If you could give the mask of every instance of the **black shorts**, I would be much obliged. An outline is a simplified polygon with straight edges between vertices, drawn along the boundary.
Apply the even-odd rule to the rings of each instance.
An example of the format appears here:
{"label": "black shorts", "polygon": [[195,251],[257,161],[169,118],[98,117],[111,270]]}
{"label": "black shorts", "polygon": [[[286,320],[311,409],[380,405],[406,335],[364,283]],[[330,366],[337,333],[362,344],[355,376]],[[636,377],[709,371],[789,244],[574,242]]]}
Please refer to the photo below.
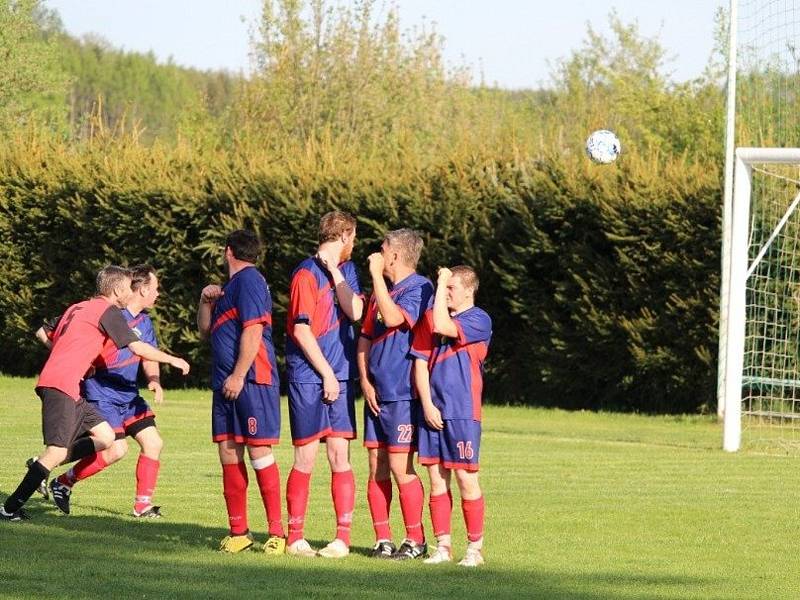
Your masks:
{"label": "black shorts", "polygon": [[45,446],[54,446],[69,448],[78,437],[85,434],[94,427],[105,421],[94,409],[91,405],[82,398],[76,401],[59,390],[47,387],[37,387],[36,392],[42,400],[42,432]]}

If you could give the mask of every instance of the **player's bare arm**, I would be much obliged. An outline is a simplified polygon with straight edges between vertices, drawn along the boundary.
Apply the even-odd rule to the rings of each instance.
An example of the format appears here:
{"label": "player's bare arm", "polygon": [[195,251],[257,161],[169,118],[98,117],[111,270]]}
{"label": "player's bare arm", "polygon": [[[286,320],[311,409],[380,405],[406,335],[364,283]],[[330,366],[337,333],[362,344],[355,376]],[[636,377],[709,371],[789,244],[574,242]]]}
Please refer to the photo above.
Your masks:
{"label": "player's bare arm", "polygon": [[449,338],[458,338],[458,330],[456,325],[449,313],[447,302],[448,285],[452,277],[452,271],[447,268],[440,268],[438,272],[438,277],[433,308],[433,332]]}
{"label": "player's bare arm", "polygon": [[360,320],[363,314],[364,302],[362,298],[354,292],[347,282],[338,266],[336,259],[321,250],[317,257],[330,274],[333,280],[335,291],[339,305],[350,320],[354,322]]}
{"label": "player's bare arm", "polygon": [[372,344],[371,340],[364,337],[360,337],[357,344],[356,360],[359,372],[361,388],[366,402],[371,412],[376,416],[379,414],[380,410],[378,403],[377,393],[375,388],[370,381],[368,375],[368,357]]}
{"label": "player's bare arm", "polygon": [[197,326],[201,339],[207,338],[210,332],[213,307],[218,298],[222,296],[223,292],[221,286],[214,284],[205,286],[201,293],[198,307],[197,318]]}
{"label": "player's bare arm", "polygon": [[298,345],[308,360],[323,380],[323,401],[329,402],[333,402],[339,398],[339,383],[332,368],[325,358],[320,348],[317,340],[308,324],[302,323],[297,323],[294,328],[294,337]]}
{"label": "player's bare arm", "polygon": [[143,359],[168,364],[180,370],[184,376],[190,372],[190,366],[188,362],[183,359],[166,353],[153,347],[153,346],[145,342],[139,340],[128,344],[128,348],[135,354]]}
{"label": "player's bare arm", "polygon": [[222,388],[222,393],[227,400],[235,400],[239,395],[244,385],[246,376],[255,359],[261,343],[264,324],[258,323],[247,326],[244,328],[240,337],[238,357],[232,373],[224,380]]}
{"label": "player's bare arm", "polygon": [[396,327],[400,325],[404,322],[405,318],[402,312],[391,298],[383,275],[385,263],[384,257],[382,253],[378,252],[372,254],[368,257],[369,265],[369,270],[373,285],[373,293],[375,297],[378,309],[380,313],[384,323],[388,327]]}
{"label": "player's bare arm", "polygon": [[444,426],[440,410],[433,404],[431,395],[430,384],[430,379],[427,361],[419,358],[414,358],[414,379],[426,423],[435,430],[442,430]]}
{"label": "player's bare arm", "polygon": [[45,347],[50,348],[52,347],[52,343],[47,334],[44,327],[39,327],[35,333],[35,336]]}
{"label": "player's bare arm", "polygon": [[157,404],[163,404],[163,389],[160,382],[160,367],[158,362],[147,360],[142,360],[142,369],[145,375],[148,390],[154,393],[154,402]]}

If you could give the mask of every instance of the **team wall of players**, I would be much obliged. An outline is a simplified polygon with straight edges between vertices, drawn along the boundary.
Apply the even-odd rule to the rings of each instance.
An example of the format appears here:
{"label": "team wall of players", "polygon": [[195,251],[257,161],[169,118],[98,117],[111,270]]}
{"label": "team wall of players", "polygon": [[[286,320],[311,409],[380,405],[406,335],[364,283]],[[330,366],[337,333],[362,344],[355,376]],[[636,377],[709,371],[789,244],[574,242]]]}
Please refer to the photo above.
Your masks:
{"label": "team wall of players", "polygon": [[[290,426],[294,455],[285,490],[288,523],[283,529],[281,475],[272,450],[280,435],[280,394],[272,331],[272,301],[267,281],[255,266],[263,247],[254,232],[239,229],[229,235],[223,252],[229,278],[223,285],[209,284],[201,290],[196,326],[212,350],[212,438],[218,447],[229,530],[219,549],[236,553],[254,546],[247,513],[248,472],[245,455],[254,471],[266,515],[268,538],[261,547],[265,553],[309,557],[342,558],[349,555],[356,486],[350,462],[350,443],[357,435],[355,400],[358,385],[364,397],[364,439],[369,469],[367,498],[376,538],[371,555],[378,559],[421,559],[430,564],[449,562],[453,557],[450,529],[453,506],[451,480],[455,474],[468,540],[460,565],[473,568],[483,563],[484,498],[478,480],[481,428],[482,371],[491,336],[491,317],[474,304],[479,284],[475,270],[465,266],[439,269],[436,285],[415,271],[424,243],[417,233],[406,228],[388,232],[379,250],[367,258],[373,294],[366,300],[351,256],[357,233],[354,217],[335,210],[321,217],[317,251],[299,263],[292,274],[287,322],[286,359]],[[159,351],[146,312],[159,294],[156,273],[146,265],[132,271],[110,266],[98,275],[97,297],[71,307],[36,335],[53,348],[35,388],[43,403],[44,453],[29,461],[26,476],[0,509],[0,520],[16,521],[29,517],[21,507],[37,488],[47,495],[49,473],[59,464],[78,460],[77,464],[48,485],[57,507],[68,513],[72,487],[125,455],[127,434],[140,445],[134,517],[160,517],[160,508],[152,504],[161,445],[152,411],[139,394],[136,379],[140,360],[150,389],[161,399],[157,364],[164,361],[188,373],[186,361]],[[304,527],[313,467],[322,441],[330,469],[331,495],[336,521],[331,543],[316,551],[305,538]],[[415,451],[429,478],[429,510],[436,546],[429,554],[423,519],[425,491],[412,459]],[[396,547],[389,524],[394,479],[406,534]],[[358,337],[354,324],[363,321]]]}

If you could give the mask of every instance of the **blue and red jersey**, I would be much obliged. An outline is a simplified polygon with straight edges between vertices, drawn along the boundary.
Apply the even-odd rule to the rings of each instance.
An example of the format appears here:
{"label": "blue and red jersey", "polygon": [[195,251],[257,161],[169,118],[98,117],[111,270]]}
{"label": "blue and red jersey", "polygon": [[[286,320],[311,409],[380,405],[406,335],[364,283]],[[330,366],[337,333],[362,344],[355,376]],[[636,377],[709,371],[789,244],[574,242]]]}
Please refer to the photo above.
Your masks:
{"label": "blue and red jersey", "polygon": [[375,296],[371,297],[360,335],[372,341],[368,359],[368,370],[380,403],[411,399],[415,396],[412,375],[413,358],[409,354],[411,348],[414,328],[430,307],[434,292],[433,284],[426,277],[413,273],[401,281],[389,287],[389,295],[403,314],[404,320],[400,325],[393,327],[386,326],[379,311]]}
{"label": "blue and red jersey", "polygon": [[432,402],[441,411],[443,419],[470,419],[481,421],[481,400],[483,384],[483,364],[487,355],[492,332],[491,317],[483,310],[474,306],[452,317],[458,332],[457,338],[450,338],[433,333],[433,310],[427,312],[415,332],[411,353],[415,357],[428,361]]}
{"label": "blue and red jersey", "polygon": [[246,381],[259,384],[278,385],[279,381],[272,336],[272,300],[268,285],[262,274],[253,266],[249,266],[235,273],[223,287],[223,295],[217,299],[212,312],[210,335],[212,354],[212,390],[221,389],[225,380],[233,371],[239,355],[240,341],[243,329],[251,325],[262,324],[263,328],[259,349],[246,377]]}
{"label": "blue and red jersey", "polygon": [[[321,383],[322,379],[306,357],[293,336],[296,324],[309,324],[324,357],[330,365],[339,381],[354,380],[358,376],[355,355],[356,344],[353,324],[338,303],[335,287],[328,271],[316,257],[309,257],[301,262],[292,273],[290,288],[290,301],[287,318],[287,341],[286,362],[289,381],[297,383]],[[338,265],[346,282],[356,295],[362,294],[355,266],[351,260]]]}
{"label": "blue and red jersey", "polygon": [[[109,339],[105,343],[100,354],[93,364],[95,371],[93,375],[85,379],[82,385],[84,397],[92,402],[107,401],[121,405],[126,405],[133,401],[139,394],[138,385],[138,373],[141,359],[126,347],[120,349]],[[156,336],[151,319],[147,313],[141,312],[134,317],[127,309],[122,309],[122,315],[133,332],[137,334],[140,340],[150,344],[154,347],[158,347]]]}

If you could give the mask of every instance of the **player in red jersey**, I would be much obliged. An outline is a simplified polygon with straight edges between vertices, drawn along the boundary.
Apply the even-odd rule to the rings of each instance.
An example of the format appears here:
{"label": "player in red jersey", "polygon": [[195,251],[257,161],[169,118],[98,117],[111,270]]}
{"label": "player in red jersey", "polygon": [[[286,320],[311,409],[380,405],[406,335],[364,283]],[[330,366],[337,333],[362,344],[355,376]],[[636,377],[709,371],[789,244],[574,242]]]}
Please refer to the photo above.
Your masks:
{"label": "player in red jersey", "polygon": [[42,426],[45,450],[29,467],[20,484],[0,508],[0,520],[17,521],[28,517],[22,507],[55,467],[62,463],[75,461],[105,449],[114,442],[114,431],[80,395],[80,382],[102,350],[106,340],[111,339],[118,348],[128,348],[143,359],[168,363],[187,374],[190,366],[184,360],[167,354],[140,340],[127,324],[121,312],[132,294],[130,270],[110,265],[99,272],[97,278],[97,296],[69,307],[59,321],[53,334],[53,347],[37,381],[36,392],[42,400]]}
{"label": "player in red jersey", "polygon": [[[426,548],[422,519],[424,500],[424,490],[413,464],[413,456],[417,443],[418,404],[412,381],[413,358],[409,354],[415,326],[429,308],[433,294],[433,284],[415,271],[423,245],[423,239],[411,229],[401,229],[386,233],[380,252],[369,255],[369,269],[373,284],[373,294],[369,302],[357,349],[357,357],[362,391],[365,399],[364,417],[365,421],[364,445],[368,448],[370,473],[367,496],[376,537],[372,556],[378,558],[411,559],[423,556]],[[399,549],[394,548],[389,523],[389,511],[392,494],[391,474],[397,482],[406,535]]]}
{"label": "player in red jersey", "polygon": [[432,524],[438,543],[436,551],[424,562],[430,564],[450,562],[452,553],[450,530],[452,507],[450,488],[451,475],[455,473],[462,500],[462,509],[468,536],[467,553],[459,565],[472,568],[483,563],[484,500],[478,480],[481,427],[481,399],[483,384],[483,363],[486,357],[491,337],[491,319],[487,313],[473,304],[478,287],[478,277],[471,267],[459,266],[452,269],[440,268],[433,307],[415,332],[412,353],[416,358],[414,368],[415,379],[424,414],[419,430],[419,462],[428,466],[431,487],[430,504]]}
{"label": "player in red jersey", "polygon": [[279,443],[280,427],[279,381],[272,338],[272,300],[267,282],[255,265],[261,252],[261,244],[254,231],[236,230],[227,237],[224,253],[229,278],[224,286],[208,285],[202,291],[197,317],[198,328],[202,337],[209,337],[212,350],[212,440],[217,443],[223,478],[223,492],[227,508],[230,533],[222,541],[220,551],[234,553],[246,550],[254,544],[247,518],[247,498],[248,476],[244,460],[245,447],[255,472],[267,520],[269,537],[263,547],[266,554],[282,554],[286,548],[281,517],[280,475],[271,446]]}
{"label": "player in red jersey", "polygon": [[355,267],[350,259],[356,235],[356,221],[351,215],[334,210],[320,218],[318,253],[301,262],[292,274],[287,322],[287,365],[290,425],[294,448],[294,463],[287,482],[286,496],[289,519],[287,553],[294,556],[313,556],[317,554],[305,539],[303,533],[311,473],[321,440],[326,442],[328,460],[331,470],[331,491],[337,522],[336,536],[318,555],[330,558],[340,558],[349,555],[351,521],[355,500],[355,483],[349,459],[349,441],[357,436],[354,405],[356,375],[354,322],[361,318],[364,304]]}
{"label": "player in red jersey", "polygon": [[[132,515],[137,518],[157,518],[161,516],[160,507],[152,503],[160,466],[160,454],[163,442],[156,426],[155,415],[140,393],[138,386],[140,364],[157,404],[163,403],[163,390],[160,384],[159,363],[152,361],[143,361],[127,348],[119,350],[110,338],[105,344],[102,353],[93,364],[93,375],[84,378],[81,389],[82,395],[115,432],[116,439],[110,448],[82,459],[50,484],[53,499],[61,511],[69,514],[71,493],[75,484],[97,474],[123,458],[128,452],[127,436],[133,437],[141,449],[136,467],[136,492]],[[148,312],[154,306],[159,294],[159,280],[154,267],[147,265],[131,267],[133,295],[122,312],[130,328],[137,332],[141,340],[158,347],[155,331]],[[52,336],[59,320],[46,321],[35,336],[48,347],[52,347]],[[40,491],[47,498],[49,489],[45,486]]]}

